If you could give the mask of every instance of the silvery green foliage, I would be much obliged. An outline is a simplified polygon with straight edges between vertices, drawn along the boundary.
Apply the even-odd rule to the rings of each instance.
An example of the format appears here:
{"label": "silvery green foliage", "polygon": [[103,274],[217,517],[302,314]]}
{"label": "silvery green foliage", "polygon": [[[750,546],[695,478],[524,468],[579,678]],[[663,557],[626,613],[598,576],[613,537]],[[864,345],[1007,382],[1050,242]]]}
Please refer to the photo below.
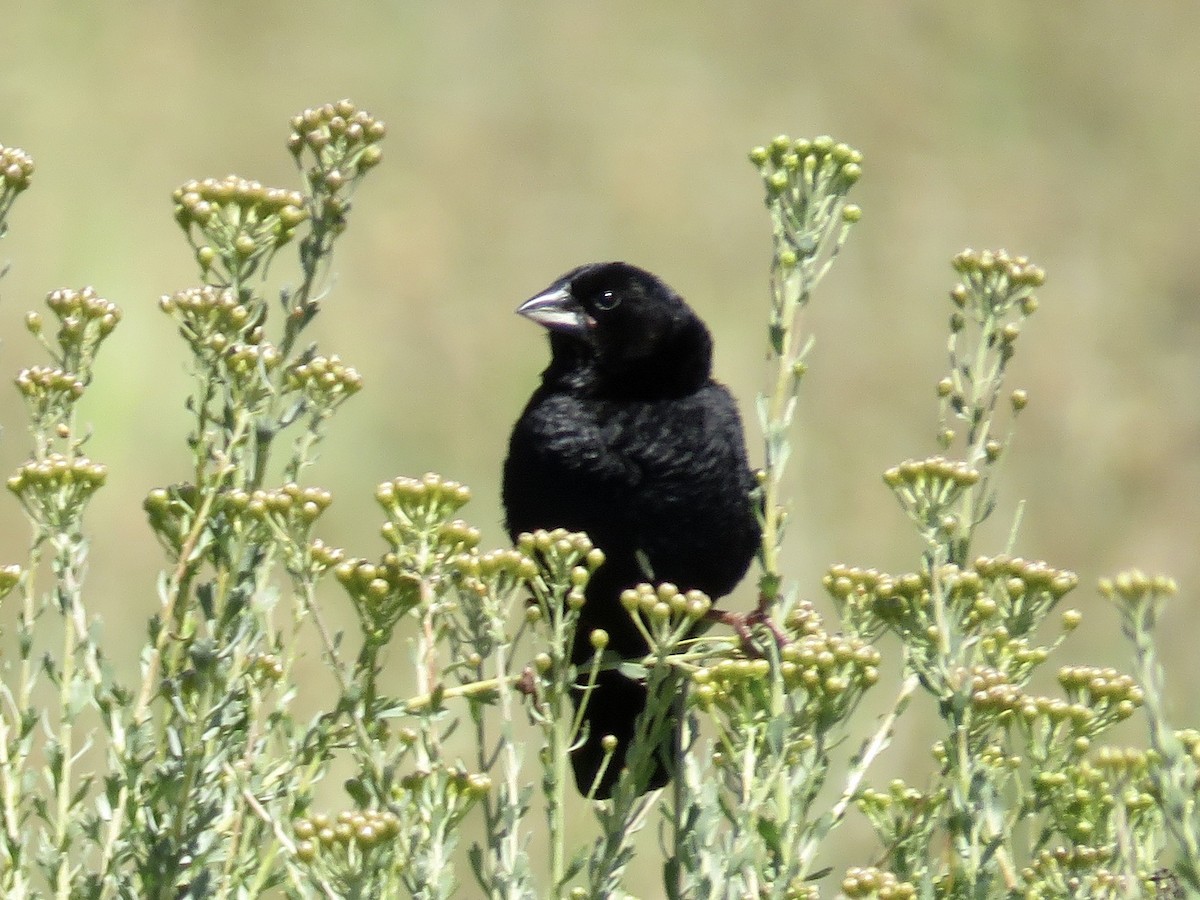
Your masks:
{"label": "silvery green foliage", "polygon": [[[938,897],[1115,897],[1199,891],[1196,797],[1200,734],[1168,726],[1151,631],[1175,583],[1132,571],[1102,582],[1134,647],[1134,675],[1084,664],[1057,667],[1058,692],[1042,696],[1030,686],[1082,618],[1059,605],[1078,585],[1075,573],[1014,555],[1015,524],[1007,546],[982,552],[978,528],[998,507],[1001,467],[1029,394],[1004,385],[1045,274],[1023,257],[983,250],[958,255],[935,453],[892,466],[883,476],[920,543],[913,571],[897,574],[838,563],[823,580],[837,615],[823,616],[782,571],[780,551],[789,507],[783,483],[808,345],[798,319],[863,213],[846,198],[862,174],[862,154],[833,138],[776,139],[750,153],[762,179],[774,239],[767,324],[772,371],[758,405],[766,455],[759,496],[764,528],[758,603],[748,614],[715,610],[706,596],[668,584],[642,584],[621,599],[651,649],[643,660],[614,659],[603,631],[589,636],[595,657],[576,668],[569,655],[587,582],[604,557],[585,535],[556,531],[523,535],[514,547],[482,549],[479,530],[461,518],[470,490],[440,475],[392,478],[377,487],[383,549],[370,559],[328,546],[316,534],[332,495],[305,480],[333,416],[365,386],[354,367],[303,339],[329,297],[323,278],[351,213],[351,196],[381,160],[384,124],[346,100],[295,115],[287,145],[301,175],[299,188],[272,188],[239,176],[190,180],[174,192],[175,214],[199,267],[200,283],[161,298],[194,372],[181,481],[149,492],[144,510],[166,556],[136,684],[114,681],[84,589],[89,547],[84,514],[109,473],[84,452],[89,428],[76,418],[98,355],[122,313],[92,288],[55,290],[25,322],[47,357],[17,374],[33,437],[29,457],[7,481],[33,528],[25,563],[0,566],[0,610],[16,641],[0,682],[0,891],[7,897],[393,897],[614,897],[628,894],[628,868],[656,816],[665,896],[683,898]],[[634,744],[612,800],[594,803],[590,833],[573,823],[568,754],[583,727],[570,693],[610,666],[681,691],[657,691],[639,726],[648,747],[665,722],[682,718],[676,776],[668,789],[641,797],[635,789],[654,762]],[[873,765],[924,694],[943,722],[921,784],[866,785]],[[873,825],[879,842],[838,882],[821,865],[840,824],[857,810]],[[321,713],[305,723],[294,714],[298,654],[306,638],[318,645],[329,677]],[[894,701],[877,723],[861,723],[858,708],[890,651],[904,660]],[[25,151],[0,146],[0,234],[34,167]],[[1144,708],[1150,721],[1150,750],[1104,746],[1105,732]],[[314,809],[314,791],[336,760],[351,771],[341,809]],[[386,651],[408,654],[415,693],[397,697],[379,675]],[[351,636],[329,631],[326,609],[348,603],[359,626]]]}

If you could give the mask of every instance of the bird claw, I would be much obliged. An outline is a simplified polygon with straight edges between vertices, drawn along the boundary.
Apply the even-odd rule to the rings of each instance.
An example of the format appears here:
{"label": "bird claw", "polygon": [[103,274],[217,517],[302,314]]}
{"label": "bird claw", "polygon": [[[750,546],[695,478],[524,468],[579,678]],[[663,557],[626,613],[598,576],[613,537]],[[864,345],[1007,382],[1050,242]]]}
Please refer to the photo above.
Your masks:
{"label": "bird claw", "polygon": [[747,613],[739,613],[713,608],[705,615],[708,620],[729,626],[737,635],[747,656],[761,657],[762,653],[753,642],[753,629],[757,626],[762,626],[771,634],[778,648],[782,648],[791,643],[791,639],[770,616],[766,597],[760,594],[760,600],[755,609]]}

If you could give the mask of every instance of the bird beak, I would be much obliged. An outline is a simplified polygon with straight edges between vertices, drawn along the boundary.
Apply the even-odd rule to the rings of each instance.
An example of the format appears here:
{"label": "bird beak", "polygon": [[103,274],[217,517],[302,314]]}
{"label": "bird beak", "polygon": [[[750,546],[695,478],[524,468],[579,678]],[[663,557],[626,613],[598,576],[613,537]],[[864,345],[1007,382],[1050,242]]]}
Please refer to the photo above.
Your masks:
{"label": "bird beak", "polygon": [[588,314],[571,293],[569,286],[559,286],[546,291],[527,300],[516,309],[517,313],[537,323],[550,330],[581,336],[587,335],[596,321]]}

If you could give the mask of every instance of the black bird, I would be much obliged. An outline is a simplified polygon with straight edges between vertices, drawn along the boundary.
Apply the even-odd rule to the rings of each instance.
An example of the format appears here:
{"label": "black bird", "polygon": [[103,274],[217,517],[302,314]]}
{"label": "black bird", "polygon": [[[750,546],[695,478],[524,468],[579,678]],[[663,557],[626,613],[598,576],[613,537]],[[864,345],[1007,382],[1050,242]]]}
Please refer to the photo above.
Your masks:
{"label": "black bird", "polygon": [[[750,495],[755,482],[747,461],[741,420],[731,394],[711,377],[712,340],[707,328],[680,296],[653,274],[621,261],[579,266],[521,305],[517,312],[548,329],[552,360],[512,432],[502,480],[508,534],[559,527],[585,532],[606,556],[589,583],[571,660],[578,666],[592,658],[591,631],[602,627],[610,636],[609,648],[625,659],[643,658],[649,649],[618,600],[622,591],[644,581],[671,582],[682,590],[699,589],[714,599],[730,592],[744,575],[760,541],[760,526]],[[603,761],[602,737],[615,735],[619,745],[593,796],[610,797],[647,696],[645,685],[614,670],[602,671],[586,707],[587,738],[571,757],[578,789],[587,795]],[[675,728],[654,750],[658,768],[641,790],[661,787],[669,780]]]}

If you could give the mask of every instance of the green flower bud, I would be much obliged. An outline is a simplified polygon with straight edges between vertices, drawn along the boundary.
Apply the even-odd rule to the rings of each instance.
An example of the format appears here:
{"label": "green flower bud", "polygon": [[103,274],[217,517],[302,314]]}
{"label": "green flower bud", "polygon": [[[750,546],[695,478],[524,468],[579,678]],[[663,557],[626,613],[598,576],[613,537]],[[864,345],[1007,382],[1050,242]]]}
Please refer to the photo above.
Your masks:
{"label": "green flower bud", "polygon": [[368,146],[363,151],[358,160],[358,167],[360,171],[364,171],[377,165],[382,159],[382,150],[376,146]]}

